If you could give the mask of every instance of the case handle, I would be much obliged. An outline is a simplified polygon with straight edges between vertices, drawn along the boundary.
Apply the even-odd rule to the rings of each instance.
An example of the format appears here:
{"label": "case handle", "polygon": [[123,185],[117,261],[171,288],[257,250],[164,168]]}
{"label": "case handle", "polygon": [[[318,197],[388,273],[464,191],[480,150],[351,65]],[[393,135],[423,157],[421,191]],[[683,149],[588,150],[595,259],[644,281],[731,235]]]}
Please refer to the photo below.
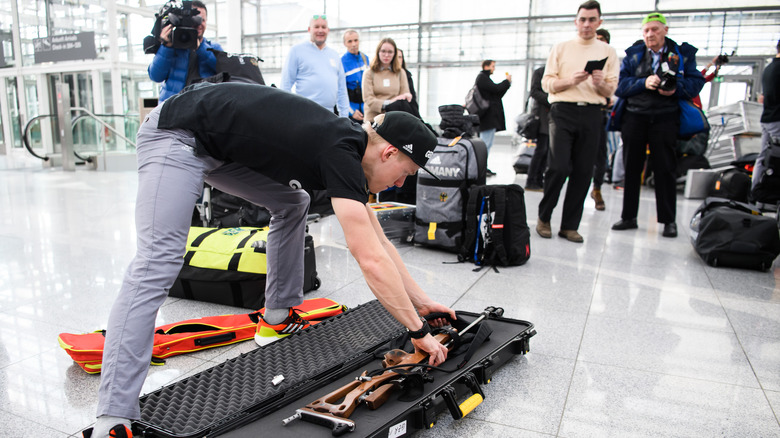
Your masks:
{"label": "case handle", "polygon": [[441,394],[454,420],[460,420],[474,410],[477,406],[481,404],[484,399],[484,395],[479,384],[476,379],[475,375],[471,372],[467,372],[462,378],[460,383],[464,384],[474,393],[463,402],[458,405],[456,391],[450,384],[442,390]]}

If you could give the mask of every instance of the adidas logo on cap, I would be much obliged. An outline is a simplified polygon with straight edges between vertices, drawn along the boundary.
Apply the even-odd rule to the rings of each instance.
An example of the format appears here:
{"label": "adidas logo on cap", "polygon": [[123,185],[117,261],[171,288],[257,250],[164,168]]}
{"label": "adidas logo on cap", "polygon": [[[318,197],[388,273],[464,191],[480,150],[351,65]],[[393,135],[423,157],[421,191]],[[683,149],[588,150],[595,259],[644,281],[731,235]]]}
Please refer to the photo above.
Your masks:
{"label": "adidas logo on cap", "polygon": [[412,144],[408,144],[401,147],[405,150],[410,154],[413,154],[413,146]]}

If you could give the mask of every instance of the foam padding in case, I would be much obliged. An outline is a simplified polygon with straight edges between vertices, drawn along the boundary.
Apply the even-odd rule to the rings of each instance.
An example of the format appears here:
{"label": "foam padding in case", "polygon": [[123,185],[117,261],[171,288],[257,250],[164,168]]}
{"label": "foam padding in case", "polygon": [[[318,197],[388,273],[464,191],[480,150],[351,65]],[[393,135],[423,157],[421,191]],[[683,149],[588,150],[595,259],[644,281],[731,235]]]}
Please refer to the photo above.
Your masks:
{"label": "foam padding in case", "polygon": [[[375,350],[404,333],[404,328],[376,301],[372,301],[281,340],[236,357],[221,364],[141,397],[141,419],[133,427],[145,437],[199,437],[218,434],[252,421],[373,360]],[[281,374],[285,379],[275,387],[271,380]]]}

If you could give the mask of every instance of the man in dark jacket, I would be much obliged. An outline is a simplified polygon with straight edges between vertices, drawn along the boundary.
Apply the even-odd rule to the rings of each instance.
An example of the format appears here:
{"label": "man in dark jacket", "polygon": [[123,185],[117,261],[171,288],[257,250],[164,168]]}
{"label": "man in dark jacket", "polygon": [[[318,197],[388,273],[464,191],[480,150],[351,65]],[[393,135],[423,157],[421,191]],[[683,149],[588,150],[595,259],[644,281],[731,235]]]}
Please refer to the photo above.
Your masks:
{"label": "man in dark jacket", "polygon": [[195,82],[201,78],[206,78],[216,74],[216,58],[213,52],[207,50],[211,48],[222,51],[222,47],[218,43],[214,43],[204,38],[207,19],[207,10],[205,4],[201,1],[195,0],[191,7],[199,12],[194,18],[201,21],[197,28],[198,36],[198,48],[193,50],[173,48],[170,37],[173,26],[168,24],[161,31],[160,38],[162,42],[148,68],[149,77],[155,82],[162,83],[160,88],[159,101],[161,102],[178,93],[187,85]]}
{"label": "man in dark jacket", "polygon": [[534,71],[532,76],[531,83],[530,97],[534,100],[533,112],[539,119],[540,123],[539,132],[537,137],[536,148],[529,166],[525,189],[528,191],[543,191],[543,178],[547,165],[547,156],[549,152],[549,113],[551,105],[548,100],[548,94],[542,88],[541,81],[546,67],[542,66]]}
{"label": "man in dark jacket", "polygon": [[646,149],[649,144],[649,155],[654,175],[657,218],[658,222],[664,224],[663,237],[674,237],[678,234],[676,220],[676,144],[679,127],[679,99],[690,100],[697,96],[704,84],[704,78],[697,68],[695,56],[697,49],[686,43],[680,45],[666,37],[668,29],[665,17],[659,13],[651,13],[645,17],[642,23],[643,40],[628,48],[620,70],[619,83],[615,95],[626,100],[625,111],[621,122],[625,157],[625,187],[621,220],[612,226],[613,230],[636,229],[642,171],[647,156]]}
{"label": "man in dark jacket", "polygon": [[[495,133],[506,130],[503,104],[501,100],[511,85],[512,76],[506,72],[506,79],[497,84],[489,77],[495,70],[495,61],[491,60],[485,60],[482,64],[482,70],[478,75],[475,82],[480,93],[489,103],[488,109],[484,113],[479,116],[480,120],[480,136],[486,144],[489,153],[493,143]],[[496,174],[488,169],[486,174],[493,177]]]}

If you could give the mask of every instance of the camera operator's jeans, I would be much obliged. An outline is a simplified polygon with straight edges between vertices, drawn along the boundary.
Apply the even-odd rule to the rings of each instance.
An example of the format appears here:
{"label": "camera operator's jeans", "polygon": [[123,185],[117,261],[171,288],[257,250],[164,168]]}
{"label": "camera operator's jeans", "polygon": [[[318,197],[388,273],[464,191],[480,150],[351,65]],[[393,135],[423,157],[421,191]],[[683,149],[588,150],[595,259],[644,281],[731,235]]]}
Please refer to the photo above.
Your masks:
{"label": "camera operator's jeans", "polygon": [[491,130],[480,131],[479,137],[485,142],[487,149],[489,155],[489,153],[493,145],[495,135],[497,130],[495,129],[489,129]]}
{"label": "camera operator's jeans", "polygon": [[298,306],[303,300],[303,258],[305,230],[309,201],[308,193],[276,182],[255,171],[234,163],[226,164],[207,156],[198,156],[194,154],[195,140],[190,130],[157,130],[160,105],[145,120],[138,133],[138,169],[139,179],[136,209],[137,251],[126,272],[123,283],[109,316],[103,357],[97,414],[133,419],[140,419],[139,396],[150,364],[156,316],[181,268],[194,207],[203,190],[204,180],[221,190],[267,208],[272,214],[267,249],[266,307],[279,308]]}

